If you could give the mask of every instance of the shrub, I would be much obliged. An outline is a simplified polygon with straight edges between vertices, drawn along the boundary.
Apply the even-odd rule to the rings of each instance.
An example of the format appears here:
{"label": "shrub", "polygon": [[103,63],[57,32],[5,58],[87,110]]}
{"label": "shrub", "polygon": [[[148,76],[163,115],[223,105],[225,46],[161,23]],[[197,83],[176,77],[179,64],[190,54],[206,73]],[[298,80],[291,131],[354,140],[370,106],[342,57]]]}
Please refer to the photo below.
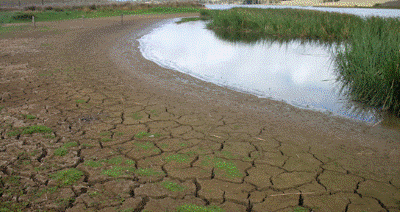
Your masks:
{"label": "shrub", "polygon": [[24,8],[25,11],[29,10],[34,11],[36,10],[36,7],[34,6],[29,6]]}
{"label": "shrub", "polygon": [[11,17],[15,20],[31,20],[34,15],[33,13],[25,12],[18,12]]}

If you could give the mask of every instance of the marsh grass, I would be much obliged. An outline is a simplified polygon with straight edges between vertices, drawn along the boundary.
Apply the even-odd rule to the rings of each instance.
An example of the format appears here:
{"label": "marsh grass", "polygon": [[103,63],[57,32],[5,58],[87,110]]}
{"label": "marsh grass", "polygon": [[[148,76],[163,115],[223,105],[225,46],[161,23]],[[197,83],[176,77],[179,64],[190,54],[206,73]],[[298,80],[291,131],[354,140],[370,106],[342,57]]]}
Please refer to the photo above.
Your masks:
{"label": "marsh grass", "polygon": [[201,10],[200,15],[213,19],[206,27],[212,29],[218,34],[230,33],[234,37],[246,37],[250,34],[257,39],[273,36],[276,39],[300,39],[309,40],[311,39],[329,42],[341,41],[349,39],[353,30],[363,21],[360,17],[353,15],[329,12],[325,12],[309,10],[293,9],[257,9],[236,8],[222,11],[216,10]]}
{"label": "marsh grass", "polygon": [[340,92],[350,100],[350,104],[361,110],[366,109],[375,111],[374,114],[390,113],[400,117],[400,32],[400,20],[393,18],[381,18],[377,17],[363,18],[353,15],[337,13],[294,9],[257,9],[235,8],[228,10],[201,10],[200,14],[213,20],[206,26],[212,30],[221,38],[232,41],[241,41],[252,42],[262,40],[285,42],[295,40],[318,42],[325,45],[338,44],[343,44],[343,48],[338,48],[335,54],[334,63],[338,75],[337,80],[342,85]]}
{"label": "marsh grass", "polygon": [[400,118],[400,45],[399,47],[400,39],[399,30],[392,29],[400,29],[400,21],[397,19],[372,17],[365,20],[359,30],[355,30],[349,42],[343,49],[338,51],[335,59],[336,69],[338,73],[338,80],[342,82],[341,92],[345,94],[352,100],[370,107],[374,108],[379,111],[386,111]]}

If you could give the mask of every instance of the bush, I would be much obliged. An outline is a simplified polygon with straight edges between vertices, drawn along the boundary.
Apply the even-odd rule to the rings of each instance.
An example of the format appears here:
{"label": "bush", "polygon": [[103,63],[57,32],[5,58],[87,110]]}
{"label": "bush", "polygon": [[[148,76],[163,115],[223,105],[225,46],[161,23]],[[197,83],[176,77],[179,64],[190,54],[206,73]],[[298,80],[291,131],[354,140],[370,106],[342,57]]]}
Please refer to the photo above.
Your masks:
{"label": "bush", "polygon": [[23,12],[18,12],[11,17],[15,20],[31,20],[34,15],[33,13]]}
{"label": "bush", "polygon": [[24,8],[25,11],[29,10],[34,11],[36,10],[36,7],[34,6],[29,6]]}
{"label": "bush", "polygon": [[65,10],[62,8],[58,7],[53,9],[55,10],[53,11],[59,12],[63,12]]}
{"label": "bush", "polygon": [[91,10],[96,10],[97,6],[94,4],[92,5],[90,5],[89,8]]}
{"label": "bush", "polygon": [[45,11],[52,10],[53,10],[53,7],[49,6],[48,6],[44,8]]}

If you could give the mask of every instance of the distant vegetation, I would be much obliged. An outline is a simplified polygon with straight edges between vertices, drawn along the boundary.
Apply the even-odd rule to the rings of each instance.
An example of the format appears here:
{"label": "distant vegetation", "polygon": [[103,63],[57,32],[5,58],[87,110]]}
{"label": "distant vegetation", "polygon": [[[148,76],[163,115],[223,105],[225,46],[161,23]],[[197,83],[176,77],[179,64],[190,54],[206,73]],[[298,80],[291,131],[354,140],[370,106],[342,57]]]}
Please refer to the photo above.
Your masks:
{"label": "distant vegetation", "polygon": [[213,30],[218,36],[231,41],[244,40],[249,42],[261,39],[284,41],[296,40],[309,41],[316,41],[329,44],[342,43],[344,47],[337,51],[335,61],[338,76],[337,80],[342,82],[342,92],[356,103],[360,103],[379,112],[388,112],[400,118],[400,32],[400,19],[372,17],[364,19],[355,15],[307,10],[291,9],[261,9],[235,8],[228,10],[200,10],[201,17],[212,21],[206,26]]}
{"label": "distant vegetation", "polygon": [[132,3],[100,5],[75,6],[53,7],[49,6],[43,7],[37,7],[33,6],[27,7],[22,11],[12,11],[0,12],[0,24],[11,23],[23,23],[32,21],[32,16],[35,16],[35,21],[47,21],[64,20],[82,18],[90,18],[103,17],[118,16],[122,14],[126,15],[147,14],[157,14],[180,13],[197,13],[204,6],[198,3],[188,2],[179,3],[174,1],[174,3],[156,4]]}

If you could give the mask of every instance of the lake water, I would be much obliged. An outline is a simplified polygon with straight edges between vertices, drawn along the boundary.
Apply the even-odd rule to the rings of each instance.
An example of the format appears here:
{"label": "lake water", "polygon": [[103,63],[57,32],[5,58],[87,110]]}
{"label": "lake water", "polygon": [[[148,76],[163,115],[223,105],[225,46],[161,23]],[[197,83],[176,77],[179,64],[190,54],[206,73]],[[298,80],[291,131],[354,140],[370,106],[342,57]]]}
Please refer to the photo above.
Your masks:
{"label": "lake water", "polygon": [[335,83],[336,76],[333,71],[332,56],[334,49],[311,43],[305,44],[295,41],[285,44],[262,41],[252,44],[234,43],[218,39],[212,31],[205,28],[207,23],[201,21],[176,24],[179,19],[172,19],[139,39],[141,53],[145,58],[154,62],[163,67],[183,72],[199,79],[235,90],[255,95],[261,98],[269,98],[284,101],[297,107],[311,109],[372,123],[376,121],[371,114],[363,115],[355,115],[345,108],[345,102],[338,93],[339,84]]}
{"label": "lake water", "polygon": [[301,6],[292,6],[264,5],[219,5],[205,4],[206,8],[213,9],[230,9],[234,7],[257,8],[265,8],[282,9],[286,8],[301,9],[306,9],[322,11],[333,12],[352,14],[362,17],[376,16],[388,18],[399,18],[400,16],[400,10],[396,9],[386,9],[364,8],[335,8],[323,7]]}
{"label": "lake water", "polygon": [[[347,102],[344,97],[339,95],[340,84],[336,83],[336,77],[333,64],[334,47],[325,47],[318,44],[309,43],[303,44],[297,41],[284,44],[262,41],[251,44],[247,44],[238,42],[234,43],[221,40],[210,30],[206,29],[206,23],[202,21],[176,24],[179,18],[167,21],[162,25],[139,39],[141,53],[145,58],[154,62],[163,67],[171,69],[188,74],[196,78],[235,90],[255,95],[261,98],[268,98],[283,101],[298,107],[316,110],[365,122],[374,123],[378,121],[371,113],[358,114],[354,113],[346,106]],[[325,11],[349,13],[365,17],[371,16],[400,17],[400,10],[382,9],[305,7],[294,6],[253,5],[205,5],[211,9],[227,9],[238,6],[264,8],[289,8],[312,9]]]}

